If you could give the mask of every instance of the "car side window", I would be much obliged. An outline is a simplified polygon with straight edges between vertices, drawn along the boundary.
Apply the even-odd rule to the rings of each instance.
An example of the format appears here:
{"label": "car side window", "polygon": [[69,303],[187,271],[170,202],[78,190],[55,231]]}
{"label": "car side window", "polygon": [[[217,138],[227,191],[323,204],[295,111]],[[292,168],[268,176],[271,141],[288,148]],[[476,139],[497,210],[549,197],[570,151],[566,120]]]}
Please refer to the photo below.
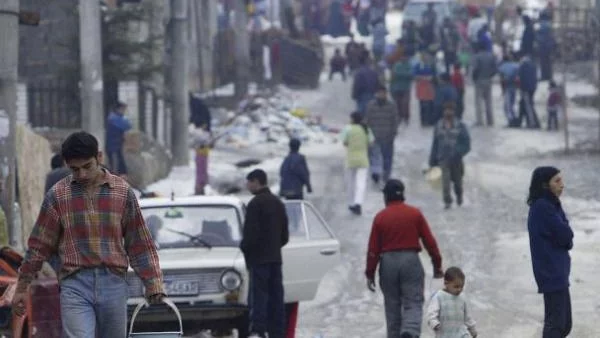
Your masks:
{"label": "car side window", "polygon": [[309,234],[309,239],[314,240],[333,239],[333,236],[328,229],[324,221],[320,216],[317,211],[313,206],[309,204],[305,204],[304,209],[305,209],[306,221],[308,228]]}
{"label": "car side window", "polygon": [[307,233],[307,229],[304,214],[304,208],[303,204],[299,201],[287,201],[283,204],[285,204],[286,211],[288,218],[288,225],[290,241],[302,241],[308,239]]}

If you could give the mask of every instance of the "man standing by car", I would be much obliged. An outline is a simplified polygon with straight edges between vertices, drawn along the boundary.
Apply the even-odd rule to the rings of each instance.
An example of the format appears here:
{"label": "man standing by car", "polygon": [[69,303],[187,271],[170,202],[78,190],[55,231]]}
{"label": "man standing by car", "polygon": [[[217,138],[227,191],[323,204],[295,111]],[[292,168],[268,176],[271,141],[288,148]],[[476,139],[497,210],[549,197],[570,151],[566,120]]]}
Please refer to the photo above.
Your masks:
{"label": "man standing by car", "polygon": [[125,103],[119,102],[114,111],[110,113],[107,121],[106,132],[106,149],[110,168],[113,173],[126,178],[127,172],[127,168],[123,154],[124,134],[132,128],[131,122],[126,118],[125,114],[128,106]]}
{"label": "man standing by car", "polygon": [[393,179],[387,182],[383,190],[386,207],[375,216],[369,240],[366,271],[367,286],[370,291],[375,292],[375,271],[379,263],[380,284],[384,297],[384,301],[388,338],[415,338],[420,336],[422,320],[424,297],[424,270],[418,255],[421,250],[420,240],[422,240],[432,260],[434,279],[443,277],[442,266],[442,259],[435,239],[421,211],[416,208],[404,203],[404,186],[401,181]]}
{"label": "man standing by car", "polygon": [[288,220],[285,207],[281,200],[271,192],[267,185],[267,175],[262,169],[255,169],[247,175],[247,188],[255,196],[248,204],[244,223],[243,236],[240,247],[244,255],[250,277],[250,286],[248,298],[248,304],[250,311],[250,332],[256,336],[274,338],[285,338],[285,314],[281,248],[287,244],[289,239]]}
{"label": "man standing by car", "polygon": [[101,166],[102,156],[95,137],[85,132],[77,132],[70,135],[62,145],[61,154],[73,174],[55,184],[46,195],[37,220],[28,241],[28,249],[19,271],[19,278],[13,302],[13,311],[20,316],[24,315],[27,289],[46,260],[55,254],[59,255],[61,263],[60,280],[60,300],[63,334],[64,338],[113,338],[126,336],[128,287],[126,276],[129,263],[144,283],[147,298],[150,303],[160,303],[164,296],[162,276],[157,253],[152,238],[143,218],[134,192],[123,179],[110,173]]}

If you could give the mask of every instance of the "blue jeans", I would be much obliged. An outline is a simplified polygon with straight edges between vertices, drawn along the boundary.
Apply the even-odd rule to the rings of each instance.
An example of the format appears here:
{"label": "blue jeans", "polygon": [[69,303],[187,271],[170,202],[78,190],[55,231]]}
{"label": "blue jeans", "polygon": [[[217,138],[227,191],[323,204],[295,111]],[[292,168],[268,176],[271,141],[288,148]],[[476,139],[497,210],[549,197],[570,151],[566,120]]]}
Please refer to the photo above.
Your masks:
{"label": "blue jeans", "polygon": [[380,149],[382,157],[383,167],[383,180],[384,182],[390,179],[392,169],[394,150],[394,141],[381,141],[377,140],[376,142]]}
{"label": "blue jeans", "polygon": [[506,87],[504,94],[504,109],[507,120],[509,125],[513,124],[517,117],[515,112],[516,92],[516,88],[512,87]]}
{"label": "blue jeans", "polygon": [[269,338],[285,338],[285,316],[284,295],[282,269],[282,263],[253,264],[249,269],[250,275],[250,288],[248,298],[248,303],[250,310],[250,332],[259,334],[263,336],[268,332]]}
{"label": "blue jeans", "polygon": [[97,268],[83,269],[62,281],[60,285],[60,299],[63,334],[63,338],[108,338],[127,337],[127,309],[128,287],[126,279],[113,273],[105,267]]}

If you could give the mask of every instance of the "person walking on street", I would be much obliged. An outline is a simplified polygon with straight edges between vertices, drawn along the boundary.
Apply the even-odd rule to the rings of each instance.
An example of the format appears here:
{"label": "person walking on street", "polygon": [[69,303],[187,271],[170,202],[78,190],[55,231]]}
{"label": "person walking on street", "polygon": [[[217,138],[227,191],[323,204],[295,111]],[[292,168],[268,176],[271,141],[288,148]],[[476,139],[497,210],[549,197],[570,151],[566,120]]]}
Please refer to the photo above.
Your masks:
{"label": "person walking on street", "polygon": [[518,122],[515,112],[515,106],[519,77],[519,64],[514,60],[514,56],[511,52],[504,56],[503,62],[499,65],[498,70],[500,74],[504,101],[504,109],[507,120],[508,127],[516,127]]}
{"label": "person walking on street", "polygon": [[143,219],[135,194],[126,181],[101,167],[102,157],[96,138],[87,132],[77,132],[70,135],[62,145],[61,154],[73,174],[54,185],[46,195],[37,220],[28,241],[28,248],[21,266],[15,295],[13,301],[13,311],[20,316],[24,315],[27,289],[44,263],[56,252],[60,256],[61,268],[59,276],[60,284],[60,301],[63,338],[110,338],[126,336],[128,287],[126,276],[129,264],[144,283],[146,299],[151,303],[160,303],[164,296],[162,275],[156,250],[151,234]]}
{"label": "person walking on street", "polygon": [[373,222],[368,244],[366,271],[367,286],[370,291],[375,292],[375,272],[379,264],[379,283],[383,294],[388,338],[415,338],[420,336],[422,322],[424,298],[424,283],[425,273],[418,254],[422,249],[420,241],[422,241],[432,261],[434,278],[443,278],[442,259],[435,239],[425,218],[419,209],[405,203],[405,196],[404,185],[400,180],[390,179],[386,184],[383,190],[385,208],[376,215]]}
{"label": "person walking on street", "polygon": [[544,319],[543,338],[563,338],[568,336],[572,328],[571,302],[569,288],[569,278],[571,267],[571,260],[569,252],[573,247],[573,239],[574,235],[561,204],[560,197],[564,189],[564,182],[560,171],[553,167],[538,167],[533,172],[527,202],[529,206],[528,227],[530,247],[533,270],[539,293],[543,294],[545,311]]}
{"label": "person walking on street", "polygon": [[416,96],[420,103],[420,118],[422,127],[434,125],[435,105],[434,107],[435,91],[434,83],[437,73],[433,56],[426,52],[422,52],[421,55],[421,61],[413,67],[413,71],[415,78],[415,82]]}
{"label": "person walking on street", "polygon": [[460,36],[457,29],[456,25],[450,17],[446,17],[440,30],[441,43],[441,47],[444,54],[444,61],[446,68],[446,73],[451,73],[453,65],[458,61],[458,49],[460,42]]}
{"label": "person walking on street", "polygon": [[464,76],[461,68],[461,64],[457,62],[454,66],[450,81],[457,92],[457,99],[456,116],[462,121],[464,110],[464,98],[466,89]]}
{"label": "person walking on street", "polygon": [[278,197],[272,194],[267,184],[267,175],[262,169],[255,169],[247,175],[247,188],[255,197],[248,203],[243,230],[243,237],[240,247],[244,255],[250,278],[250,287],[248,297],[248,304],[250,311],[250,334],[263,338],[281,338],[285,338],[285,316],[284,293],[282,271],[282,258],[281,249],[287,244],[289,239],[288,220],[284,204]]}
{"label": "person walking on street", "polygon": [[342,77],[343,81],[346,81],[346,58],[345,58],[341,55],[341,51],[339,48],[335,50],[334,55],[331,59],[330,62],[330,71],[329,78],[330,82],[333,78],[333,74],[340,73]]}
{"label": "person walking on street", "polygon": [[399,119],[398,123],[404,123],[408,126],[410,119],[410,108],[411,90],[413,78],[413,70],[408,57],[403,55],[398,62],[393,65],[391,77],[391,93],[396,105]]}
{"label": "person walking on street", "polygon": [[374,70],[370,64],[370,60],[368,51],[363,51],[360,57],[360,69],[355,73],[352,91],[352,98],[357,102],[357,110],[363,117],[366,112],[366,105],[374,98],[379,82],[379,76],[376,70]]}
{"label": "person walking on street", "polygon": [[554,37],[554,33],[551,20],[548,11],[543,11],[540,15],[539,28],[536,34],[541,74],[541,81],[551,81],[553,78],[553,60],[557,45]]}
{"label": "person walking on street", "polygon": [[341,136],[342,142],[346,148],[346,181],[349,206],[349,210],[359,216],[362,212],[362,205],[364,201],[366,190],[369,162],[368,151],[369,147],[375,140],[372,132],[363,122],[362,114],[358,112],[351,113],[351,124],[346,126],[342,131]]}
{"label": "person walking on street", "polygon": [[310,181],[310,173],[305,156],[299,153],[299,151],[301,144],[300,140],[294,138],[289,141],[290,152],[284,160],[280,168],[280,196],[281,196],[289,200],[304,200],[304,187],[306,186],[308,193],[312,193],[312,187]]}
{"label": "person walking on street", "polygon": [[60,154],[55,154],[51,160],[51,171],[46,175],[45,186],[44,192],[46,193],[59,181],[67,176],[71,174],[70,169],[65,166],[64,160]]}
{"label": "person walking on street", "polygon": [[469,153],[470,149],[470,137],[466,125],[455,117],[455,104],[450,102],[445,104],[443,118],[439,121],[434,130],[433,139],[429,163],[430,167],[440,166],[442,173],[443,197],[446,210],[451,207],[453,200],[450,191],[450,186],[453,182],[457,205],[461,206],[463,202],[463,180],[464,170],[463,157]]}
{"label": "person walking on street", "polygon": [[534,129],[540,129],[540,123],[536,111],[534,101],[538,83],[537,70],[537,66],[530,56],[524,55],[519,66],[519,73],[520,93],[521,99],[519,105],[519,120],[518,125],[521,126],[523,119],[525,119],[527,128]]}
{"label": "person walking on street", "polygon": [[497,63],[495,55],[490,51],[486,50],[482,43],[480,44],[477,53],[474,55],[473,60],[472,74],[475,87],[476,126],[483,126],[483,111],[485,108],[486,122],[487,126],[493,126],[494,124],[493,108],[492,103],[492,80],[497,72]]}
{"label": "person walking on street", "polygon": [[435,101],[435,105],[434,125],[443,117],[444,103],[451,102],[456,103],[458,100],[458,93],[455,87],[452,85],[450,76],[448,73],[444,73],[439,76],[438,85],[436,89]]}
{"label": "person walking on street", "polygon": [[387,182],[390,177],[392,168],[394,151],[394,141],[396,136],[399,123],[399,118],[394,105],[387,99],[387,90],[384,86],[380,86],[376,94],[376,98],[368,105],[366,117],[366,124],[373,133],[375,140],[375,144],[379,149],[382,156],[383,163],[383,182]]}
{"label": "person walking on street", "polygon": [[430,300],[426,316],[427,324],[434,330],[436,338],[463,338],[470,337],[477,338],[476,323],[471,317],[465,299],[461,296],[465,282],[465,276],[461,269],[457,267],[450,267],[444,274],[444,289],[436,292]]}
{"label": "person walking on street", "polygon": [[132,128],[131,122],[126,118],[125,114],[128,106],[125,103],[119,102],[114,111],[110,113],[107,121],[106,132],[106,148],[110,170],[115,174],[126,177],[127,173],[127,168],[123,154],[124,134]]}
{"label": "person walking on street", "polygon": [[547,101],[547,109],[548,121],[547,130],[558,130],[559,128],[558,116],[562,106],[562,96],[559,89],[557,85],[554,81],[550,81],[549,89],[549,93]]}

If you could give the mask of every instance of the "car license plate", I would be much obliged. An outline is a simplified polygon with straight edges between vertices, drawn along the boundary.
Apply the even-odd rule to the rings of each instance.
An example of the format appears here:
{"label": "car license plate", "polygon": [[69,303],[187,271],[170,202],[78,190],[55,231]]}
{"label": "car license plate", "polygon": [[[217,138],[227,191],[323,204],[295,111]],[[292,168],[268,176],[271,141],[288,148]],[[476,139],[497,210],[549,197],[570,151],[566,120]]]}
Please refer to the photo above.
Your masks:
{"label": "car license plate", "polygon": [[194,295],[197,295],[199,292],[199,286],[197,281],[183,281],[174,280],[170,281],[164,281],[165,291],[168,296]]}

